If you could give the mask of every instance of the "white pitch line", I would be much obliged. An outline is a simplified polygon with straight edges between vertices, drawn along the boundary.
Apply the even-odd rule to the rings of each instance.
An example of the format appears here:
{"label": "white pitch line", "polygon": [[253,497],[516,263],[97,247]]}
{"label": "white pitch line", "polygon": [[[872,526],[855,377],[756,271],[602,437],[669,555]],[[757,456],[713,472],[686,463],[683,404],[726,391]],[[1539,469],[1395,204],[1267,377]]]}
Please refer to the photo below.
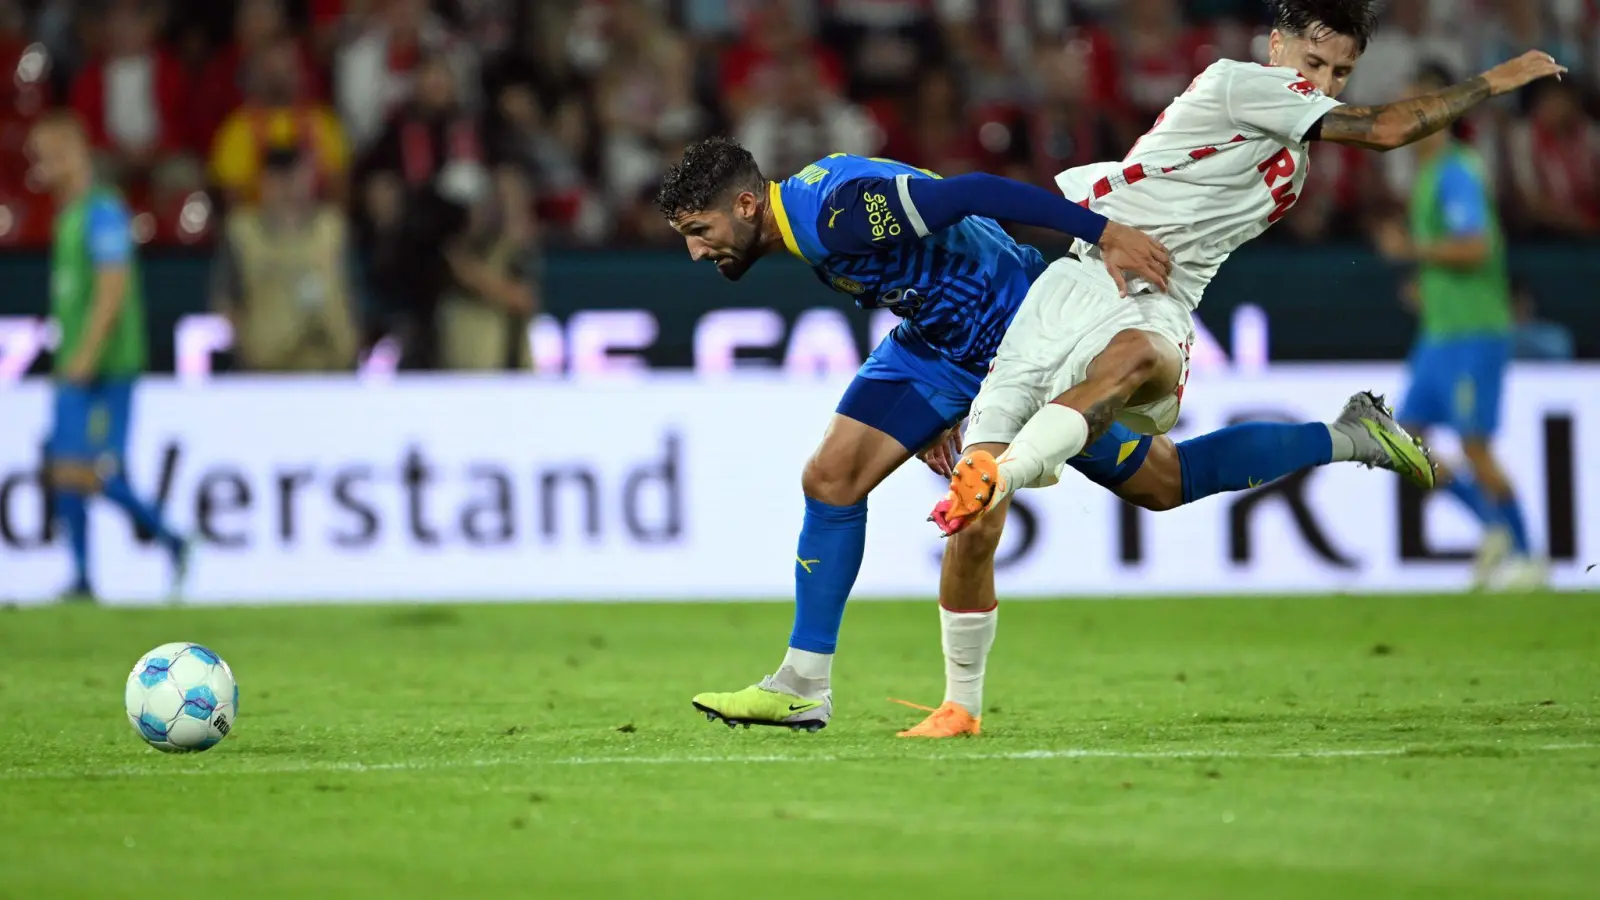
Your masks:
{"label": "white pitch line", "polygon": [[557,765],[562,766],[744,764],[779,763],[1012,761],[1094,759],[1137,760],[1178,760],[1207,759],[1268,760],[1401,757],[1410,754],[1465,752],[1492,750],[1515,754],[1548,753],[1600,749],[1600,743],[1570,743],[1514,747],[1471,744],[1369,748],[1330,748],[1253,752],[1206,749],[1137,751],[1079,748],[996,752],[913,754],[864,753],[787,755],[757,754],[571,757],[551,759],[516,757],[370,763],[326,760],[220,763],[214,767],[167,768],[126,766],[94,770],[74,769],[13,769],[0,772],[0,781],[136,778],[175,776],[267,775],[312,773],[422,771],[517,766]]}

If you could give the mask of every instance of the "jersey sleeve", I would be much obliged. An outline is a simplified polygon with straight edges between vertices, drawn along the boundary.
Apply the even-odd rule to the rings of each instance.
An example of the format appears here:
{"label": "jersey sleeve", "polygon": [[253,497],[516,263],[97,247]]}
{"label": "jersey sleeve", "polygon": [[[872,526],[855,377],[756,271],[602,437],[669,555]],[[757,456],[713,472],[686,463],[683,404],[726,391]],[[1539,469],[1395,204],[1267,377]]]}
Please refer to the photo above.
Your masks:
{"label": "jersey sleeve", "polygon": [[1483,234],[1488,228],[1488,207],[1484,186],[1478,176],[1465,164],[1455,159],[1443,167],[1440,173],[1437,194],[1438,202],[1445,227],[1453,237],[1471,237]]}
{"label": "jersey sleeve", "polygon": [[930,233],[907,192],[900,189],[909,176],[899,177],[867,177],[852,179],[841,184],[825,197],[817,215],[816,230],[820,242],[833,253],[869,254],[890,248],[897,244],[916,242]]}
{"label": "jersey sleeve", "polygon": [[898,243],[915,241],[952,226],[970,216],[1047,228],[1097,244],[1108,223],[1103,216],[1036,186],[984,173],[970,173],[946,179],[918,178],[903,173],[892,178],[874,177],[846,182],[828,196],[818,216],[817,231],[822,243],[836,253],[870,253]]}
{"label": "jersey sleeve", "polygon": [[131,231],[131,220],[125,208],[109,198],[99,198],[94,200],[85,216],[86,244],[91,259],[96,268],[113,268],[126,265],[131,259],[133,247]]}
{"label": "jersey sleeve", "polygon": [[1225,90],[1224,103],[1234,125],[1243,130],[1278,138],[1290,144],[1302,144],[1313,126],[1340,103],[1322,92],[1296,71],[1283,67],[1241,65],[1230,72]]}

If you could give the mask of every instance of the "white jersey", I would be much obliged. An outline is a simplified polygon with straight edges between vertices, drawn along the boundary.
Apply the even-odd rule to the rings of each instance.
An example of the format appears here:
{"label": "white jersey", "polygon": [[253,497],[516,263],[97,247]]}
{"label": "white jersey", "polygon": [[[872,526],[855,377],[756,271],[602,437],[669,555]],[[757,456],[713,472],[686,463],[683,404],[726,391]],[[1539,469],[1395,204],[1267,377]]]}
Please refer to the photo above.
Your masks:
{"label": "white jersey", "polygon": [[[1339,102],[1324,95],[1294,69],[1223,60],[1208,67],[1170,104],[1122,162],[1087,165],[1060,174],[1056,181],[1066,196],[1119,223],[1141,230],[1163,242],[1174,258],[1169,295],[1192,310],[1198,306],[1205,287],[1232,252],[1286,214],[1299,197],[1308,171],[1307,131]],[[1098,258],[1098,249],[1078,241],[1076,252]],[[1149,288],[1142,280],[1129,280],[1130,292]]]}

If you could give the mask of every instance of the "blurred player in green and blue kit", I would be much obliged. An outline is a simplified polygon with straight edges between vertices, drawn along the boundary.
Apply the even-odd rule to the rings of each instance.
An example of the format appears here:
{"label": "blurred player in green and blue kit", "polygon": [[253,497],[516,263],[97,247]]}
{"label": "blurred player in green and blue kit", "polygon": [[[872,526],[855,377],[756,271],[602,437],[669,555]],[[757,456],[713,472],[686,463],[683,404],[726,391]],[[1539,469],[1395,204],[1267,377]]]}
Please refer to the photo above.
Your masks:
{"label": "blurred player in green and blue kit", "polygon": [[[1413,435],[1428,427],[1444,427],[1458,434],[1469,469],[1464,472],[1439,471],[1440,485],[1469,508],[1486,529],[1475,567],[1474,584],[1483,588],[1495,580],[1512,589],[1528,589],[1542,584],[1546,567],[1533,555],[1522,513],[1509,480],[1490,447],[1498,428],[1504,378],[1511,353],[1513,318],[1505,241],[1481,158],[1445,129],[1415,144],[1418,168],[1409,203],[1409,230],[1394,222],[1379,232],[1380,249],[1393,260],[1416,264],[1421,331],[1408,363],[1411,383],[1397,418]],[[1452,85],[1449,72],[1431,64],[1420,71],[1413,89],[1416,96]]]}
{"label": "blurred player in green and blue kit", "polygon": [[158,508],[134,495],[124,468],[135,382],[147,363],[145,320],[128,210],[116,193],[95,183],[88,142],[80,122],[66,113],[51,113],[37,123],[29,140],[36,176],[57,202],[51,265],[51,313],[61,333],[55,357],[53,430],[48,443],[49,475],[55,490],[56,514],[68,533],[75,575],[65,599],[94,599],[88,571],[88,498],[98,492],[124,511],[142,530],[153,535],[172,558],[176,582],[182,582],[188,545],[165,524]]}

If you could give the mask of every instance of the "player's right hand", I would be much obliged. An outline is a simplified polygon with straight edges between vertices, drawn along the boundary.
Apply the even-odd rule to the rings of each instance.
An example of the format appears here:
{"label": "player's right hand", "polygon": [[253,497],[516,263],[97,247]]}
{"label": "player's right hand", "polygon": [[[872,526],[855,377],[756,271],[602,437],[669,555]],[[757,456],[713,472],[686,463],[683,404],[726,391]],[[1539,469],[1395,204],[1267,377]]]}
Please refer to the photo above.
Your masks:
{"label": "player's right hand", "polygon": [[1171,272],[1171,262],[1169,250],[1157,240],[1142,232],[1115,222],[1108,222],[1098,243],[1106,266],[1123,297],[1129,295],[1125,273],[1129,272],[1147,281],[1164,294],[1168,289],[1168,278]]}
{"label": "player's right hand", "polygon": [[1569,70],[1556,62],[1550,54],[1533,49],[1512,60],[1503,63],[1483,73],[1492,95],[1500,95],[1511,92],[1540,79],[1552,76],[1558,77]]}

